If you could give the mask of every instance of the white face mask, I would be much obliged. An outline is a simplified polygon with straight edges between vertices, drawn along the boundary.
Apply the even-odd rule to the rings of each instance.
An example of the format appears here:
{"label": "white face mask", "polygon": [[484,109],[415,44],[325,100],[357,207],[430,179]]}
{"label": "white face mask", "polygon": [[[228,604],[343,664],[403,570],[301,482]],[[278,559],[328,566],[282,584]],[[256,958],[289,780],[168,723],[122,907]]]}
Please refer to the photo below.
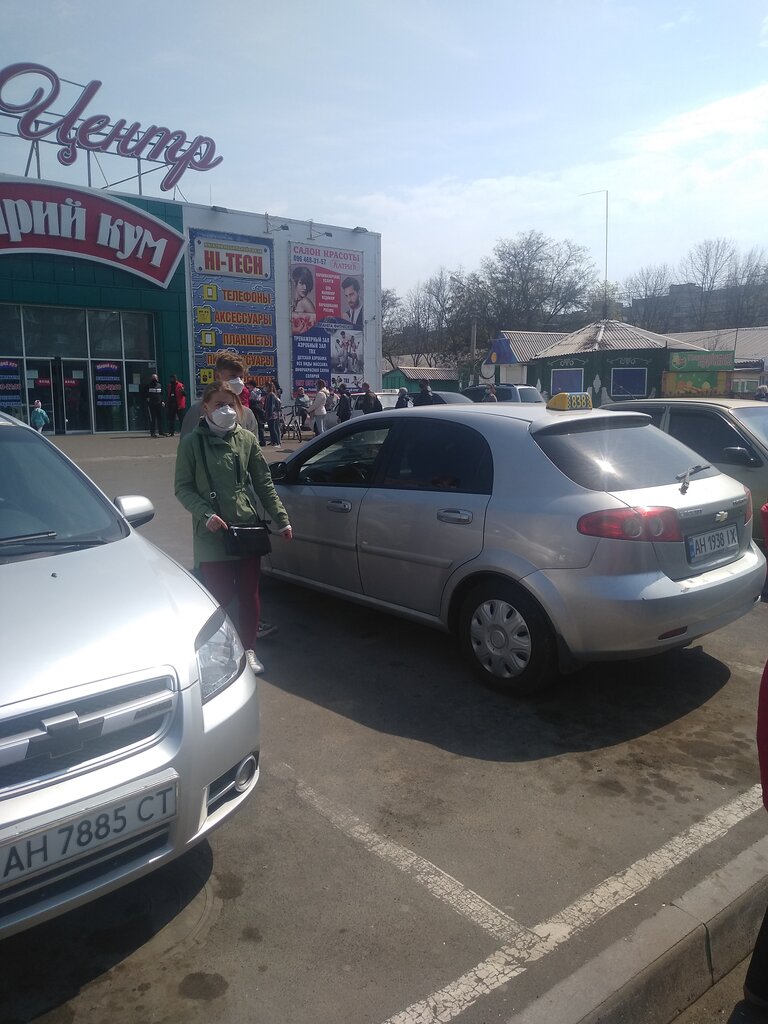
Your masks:
{"label": "white face mask", "polygon": [[237,424],[237,414],[235,410],[232,406],[224,406],[216,409],[212,412],[210,418],[215,425],[222,429],[230,430]]}
{"label": "white face mask", "polygon": [[228,387],[236,394],[238,395],[242,393],[244,386],[244,381],[240,378],[233,378],[227,382]]}

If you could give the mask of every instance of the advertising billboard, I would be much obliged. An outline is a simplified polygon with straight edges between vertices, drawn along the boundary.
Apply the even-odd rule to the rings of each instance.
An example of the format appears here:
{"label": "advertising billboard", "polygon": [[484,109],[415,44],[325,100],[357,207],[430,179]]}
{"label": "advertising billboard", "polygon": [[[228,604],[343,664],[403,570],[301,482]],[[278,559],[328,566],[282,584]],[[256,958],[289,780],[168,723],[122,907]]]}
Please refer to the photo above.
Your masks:
{"label": "advertising billboard", "polygon": [[292,389],[302,386],[313,392],[318,378],[336,386],[342,382],[351,387],[359,387],[364,378],[364,281],[362,252],[331,248],[311,243],[291,243],[290,252],[290,276],[292,355]]}
{"label": "advertising billboard", "polygon": [[190,228],[190,273],[194,335],[194,360],[197,391],[212,381],[216,356],[223,349],[235,350],[243,357],[248,373],[262,388],[277,378],[277,356],[275,322],[274,246],[270,239]]}

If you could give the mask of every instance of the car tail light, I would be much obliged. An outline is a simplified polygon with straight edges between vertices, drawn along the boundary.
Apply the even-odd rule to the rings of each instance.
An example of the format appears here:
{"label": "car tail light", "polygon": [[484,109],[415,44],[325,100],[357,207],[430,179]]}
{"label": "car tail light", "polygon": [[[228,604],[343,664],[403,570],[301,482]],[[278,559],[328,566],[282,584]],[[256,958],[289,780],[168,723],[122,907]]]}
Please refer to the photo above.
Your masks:
{"label": "car tail light", "polygon": [[581,517],[577,524],[578,531],[585,535],[611,539],[662,542],[679,542],[683,540],[676,511],[672,508],[660,507],[638,507],[634,508],[613,509],[590,513]]}
{"label": "car tail light", "polygon": [[745,508],[745,525],[752,520],[753,512],[752,496],[750,489],[744,486],[745,493],[747,498],[747,502]]}

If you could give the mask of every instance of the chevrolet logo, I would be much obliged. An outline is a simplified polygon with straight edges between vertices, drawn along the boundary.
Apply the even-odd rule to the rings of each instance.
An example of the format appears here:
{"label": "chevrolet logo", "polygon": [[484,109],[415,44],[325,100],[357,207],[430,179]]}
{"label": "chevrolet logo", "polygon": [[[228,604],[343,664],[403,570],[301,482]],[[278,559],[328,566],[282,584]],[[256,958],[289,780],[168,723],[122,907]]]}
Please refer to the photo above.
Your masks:
{"label": "chevrolet logo", "polygon": [[720,523],[725,522],[728,518],[728,511],[720,511],[715,514],[714,519],[715,523]]}
{"label": "chevrolet logo", "polygon": [[41,733],[30,739],[27,757],[46,755],[52,758],[62,757],[82,749],[85,742],[99,736],[103,725],[102,717],[82,724],[76,712],[73,711],[41,720]]}

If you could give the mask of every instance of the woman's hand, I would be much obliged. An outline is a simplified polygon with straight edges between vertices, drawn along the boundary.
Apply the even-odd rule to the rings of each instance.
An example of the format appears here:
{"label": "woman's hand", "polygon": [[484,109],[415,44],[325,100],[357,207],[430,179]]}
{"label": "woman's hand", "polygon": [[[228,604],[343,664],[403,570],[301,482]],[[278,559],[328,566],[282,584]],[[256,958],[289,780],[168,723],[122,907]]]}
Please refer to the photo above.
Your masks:
{"label": "woman's hand", "polygon": [[285,530],[280,531],[282,536],[284,540],[289,541],[291,540],[293,535],[292,532],[292,528],[289,526],[284,529]]}
{"label": "woman's hand", "polygon": [[206,528],[212,532],[216,532],[221,529],[228,529],[227,523],[222,518],[215,514],[213,514],[206,522]]}

